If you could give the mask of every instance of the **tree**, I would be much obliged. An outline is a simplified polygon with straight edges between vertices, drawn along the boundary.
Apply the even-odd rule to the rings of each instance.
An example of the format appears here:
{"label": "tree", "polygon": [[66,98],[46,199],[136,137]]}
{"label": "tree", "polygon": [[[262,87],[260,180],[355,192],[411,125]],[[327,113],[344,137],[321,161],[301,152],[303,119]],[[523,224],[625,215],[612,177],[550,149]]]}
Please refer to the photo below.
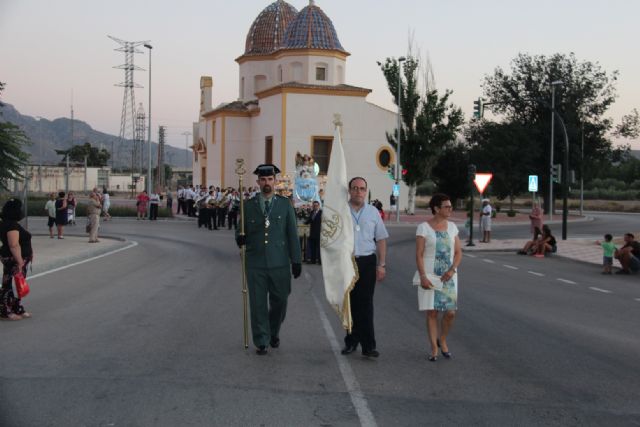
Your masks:
{"label": "tree", "polygon": [[513,203],[516,196],[527,189],[528,176],[534,174],[541,174],[547,169],[542,165],[536,164],[535,160],[540,154],[540,147],[529,139],[529,130],[527,126],[514,121],[503,123],[474,121],[467,131],[467,139],[473,142],[470,155],[471,163],[476,165],[478,172],[489,172],[493,174],[491,189],[499,199],[510,198],[510,210],[513,210]]}
{"label": "tree", "polygon": [[620,124],[616,128],[614,135],[619,137],[626,138],[638,138],[640,135],[640,116],[637,109],[633,109],[631,113],[627,115],[623,116]]}
{"label": "tree", "polygon": [[448,195],[451,199],[454,206],[457,200],[469,196],[470,184],[468,172],[469,160],[469,151],[467,145],[460,143],[448,144],[438,159],[437,163],[433,166],[432,177],[437,187],[437,191]]}
{"label": "tree", "polygon": [[[8,191],[8,181],[14,179],[24,179],[23,170],[29,158],[29,154],[22,150],[22,146],[30,143],[30,141],[23,131],[17,126],[9,122],[4,121],[0,121],[0,188]],[[5,83],[0,82],[0,94],[4,89]],[[0,109],[5,105],[0,102]],[[0,118],[2,113],[0,110]]]}
{"label": "tree", "polygon": [[[452,92],[447,90],[443,96],[439,96],[437,89],[431,89],[427,86],[424,96],[419,95],[418,80],[419,61],[410,55],[406,59],[399,86],[399,62],[394,58],[387,58],[384,64],[378,62],[387,82],[388,87],[398,105],[398,87],[400,87],[401,113],[401,154],[400,165],[408,172],[401,177],[409,187],[408,210],[413,215],[415,207],[415,197],[417,185],[423,182],[431,176],[432,169],[447,144],[453,142],[463,123],[464,119],[461,109],[448,102]],[[390,145],[397,151],[398,131],[387,133],[387,139]]]}
{"label": "tree", "polygon": [[84,164],[86,155],[87,161],[87,166],[92,167],[102,167],[107,165],[110,158],[110,154],[107,150],[94,147],[86,141],[83,145],[75,145],[67,150],[56,150],[56,154],[63,155],[63,162],[65,162],[67,153],[68,153],[70,162]]}
{"label": "tree", "polygon": [[[612,145],[606,135],[612,126],[611,120],[603,116],[615,99],[615,83],[619,74],[615,71],[609,74],[598,64],[587,61],[579,62],[574,55],[555,54],[551,56],[519,54],[512,62],[510,74],[498,67],[491,76],[485,77],[483,89],[492,113],[505,115],[505,122],[519,123],[527,129],[526,138],[530,143],[537,146],[534,161],[541,169],[542,180],[547,182],[550,177],[549,163],[551,87],[551,82],[562,81],[562,85],[556,85],[555,107],[565,122],[570,143],[570,164],[572,168],[579,169],[582,131],[584,134],[584,148],[585,170],[589,171],[603,158],[609,158],[612,154]],[[562,159],[565,142],[559,126],[555,132],[554,151],[554,159]],[[518,156],[512,160],[517,163],[524,157]],[[550,207],[547,199],[546,208]]]}

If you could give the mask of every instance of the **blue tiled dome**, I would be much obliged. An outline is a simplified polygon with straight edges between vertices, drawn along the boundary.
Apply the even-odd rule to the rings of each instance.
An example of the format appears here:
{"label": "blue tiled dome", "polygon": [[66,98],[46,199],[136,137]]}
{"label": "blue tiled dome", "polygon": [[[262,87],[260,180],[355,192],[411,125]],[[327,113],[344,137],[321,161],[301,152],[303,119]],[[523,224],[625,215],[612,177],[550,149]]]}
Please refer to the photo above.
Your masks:
{"label": "blue tiled dome", "polygon": [[254,21],[246,37],[245,50],[245,55],[262,55],[269,54],[279,49],[283,42],[285,32],[288,25],[296,16],[298,12],[293,6],[282,0],[277,0],[265,8]]}
{"label": "blue tiled dome", "polygon": [[287,27],[282,48],[287,49],[300,49],[298,48],[337,50],[344,51],[332,22],[322,10],[311,1],[309,5],[301,10],[292,22]]}

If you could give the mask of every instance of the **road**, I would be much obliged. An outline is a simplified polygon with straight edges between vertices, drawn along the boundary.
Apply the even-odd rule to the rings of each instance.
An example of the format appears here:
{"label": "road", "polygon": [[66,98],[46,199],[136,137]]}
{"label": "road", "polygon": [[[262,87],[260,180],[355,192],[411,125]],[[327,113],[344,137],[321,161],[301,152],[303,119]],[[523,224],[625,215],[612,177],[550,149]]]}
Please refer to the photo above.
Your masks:
{"label": "road", "polygon": [[102,232],[138,242],[137,247],[34,279],[27,305],[35,316],[28,321],[0,323],[3,362],[0,366],[0,426],[215,426],[490,425],[640,425],[640,372],[636,366],[640,356],[637,326],[640,322],[640,284],[637,276],[600,276],[598,267],[556,258],[536,259],[505,253],[466,254],[460,270],[460,310],[449,343],[455,359],[428,363],[424,317],[417,309],[416,290],[412,287],[414,235],[413,227],[391,227],[387,280],[376,289],[376,334],[381,357],[377,360],[339,354],[342,334],[335,315],[325,303],[319,266],[304,266],[303,276],[294,283],[280,348],[261,358],[242,346],[240,275],[239,257],[230,231],[199,231],[192,222],[162,221],[155,223],[118,220],[105,224]]}

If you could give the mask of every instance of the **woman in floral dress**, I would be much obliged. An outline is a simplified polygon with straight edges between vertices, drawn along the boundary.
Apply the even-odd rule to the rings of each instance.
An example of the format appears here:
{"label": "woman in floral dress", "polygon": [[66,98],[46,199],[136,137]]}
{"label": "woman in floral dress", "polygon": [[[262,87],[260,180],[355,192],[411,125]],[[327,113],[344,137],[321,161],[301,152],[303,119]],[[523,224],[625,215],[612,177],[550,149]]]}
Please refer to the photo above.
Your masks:
{"label": "woman in floral dress", "polygon": [[[427,328],[431,350],[427,360],[436,362],[439,348],[443,356],[449,360],[452,356],[447,341],[448,334],[453,324],[457,308],[457,270],[462,258],[461,244],[458,235],[458,229],[454,223],[447,220],[452,214],[452,205],[449,197],[443,194],[434,194],[429,204],[434,217],[419,225],[416,234],[416,258],[417,270],[414,277],[413,283],[418,286],[418,293],[419,309],[426,312],[426,318]],[[439,313],[443,313],[439,322]]]}

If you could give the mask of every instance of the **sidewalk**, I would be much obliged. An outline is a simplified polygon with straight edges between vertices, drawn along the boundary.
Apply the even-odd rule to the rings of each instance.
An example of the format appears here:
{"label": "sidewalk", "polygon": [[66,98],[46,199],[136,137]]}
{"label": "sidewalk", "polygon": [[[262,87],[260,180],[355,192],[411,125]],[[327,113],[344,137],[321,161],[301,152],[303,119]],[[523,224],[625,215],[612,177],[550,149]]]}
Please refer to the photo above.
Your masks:
{"label": "sidewalk", "polygon": [[103,254],[127,245],[126,241],[119,239],[101,236],[98,243],[88,243],[88,237],[73,235],[67,235],[61,240],[56,238],[52,239],[47,235],[32,235],[32,245],[34,253],[34,261],[29,275],[36,274],[90,258]]}
{"label": "sidewalk", "polygon": [[[570,259],[591,264],[602,265],[602,251],[601,247],[595,244],[593,240],[585,239],[570,239],[566,240],[558,240],[557,245],[558,249],[556,254],[551,255]],[[466,246],[468,240],[463,240],[463,251],[468,253],[488,251],[496,251],[515,252],[523,248],[528,239],[494,239],[489,243],[481,243],[478,241],[474,241],[475,247]],[[619,261],[614,260],[614,267],[620,267]]]}

